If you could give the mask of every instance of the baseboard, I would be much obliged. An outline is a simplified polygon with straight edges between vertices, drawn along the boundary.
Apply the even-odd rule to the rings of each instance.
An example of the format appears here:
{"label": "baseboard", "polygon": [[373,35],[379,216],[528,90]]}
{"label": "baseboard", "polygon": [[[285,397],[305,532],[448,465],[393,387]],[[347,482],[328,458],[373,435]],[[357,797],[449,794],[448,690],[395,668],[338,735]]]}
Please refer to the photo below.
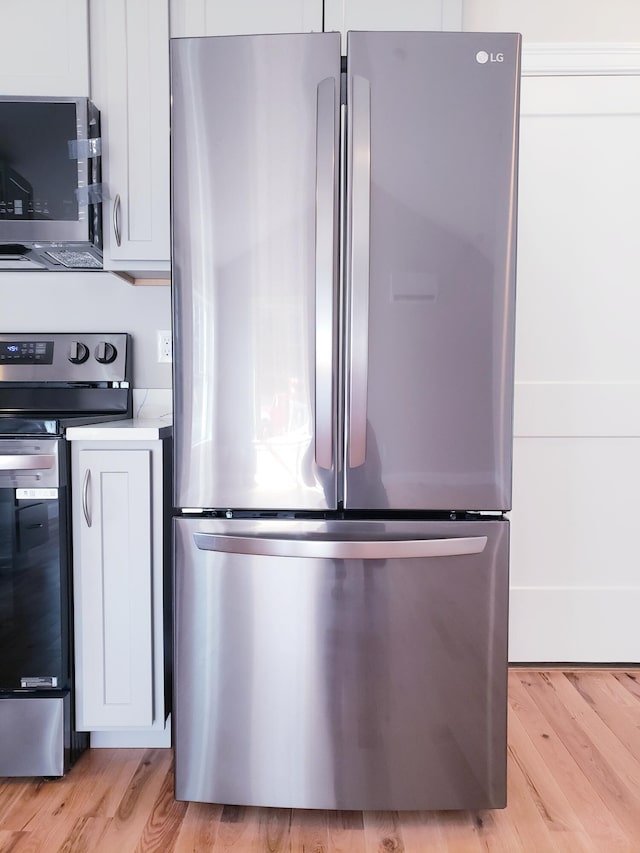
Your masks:
{"label": "baseboard", "polygon": [[637,666],[640,662],[640,632],[638,628],[638,614],[640,610],[640,589],[624,587],[615,588],[587,587],[546,588],[516,587],[510,590],[509,660],[513,663],[532,662],[589,664]]}

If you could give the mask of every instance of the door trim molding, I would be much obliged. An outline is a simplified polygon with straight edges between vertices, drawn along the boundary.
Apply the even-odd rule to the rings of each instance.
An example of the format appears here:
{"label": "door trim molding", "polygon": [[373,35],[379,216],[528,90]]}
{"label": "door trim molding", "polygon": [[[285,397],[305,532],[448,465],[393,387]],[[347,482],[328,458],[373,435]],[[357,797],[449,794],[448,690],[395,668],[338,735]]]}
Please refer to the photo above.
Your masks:
{"label": "door trim molding", "polygon": [[640,43],[524,43],[522,55],[522,76],[573,75],[640,75]]}

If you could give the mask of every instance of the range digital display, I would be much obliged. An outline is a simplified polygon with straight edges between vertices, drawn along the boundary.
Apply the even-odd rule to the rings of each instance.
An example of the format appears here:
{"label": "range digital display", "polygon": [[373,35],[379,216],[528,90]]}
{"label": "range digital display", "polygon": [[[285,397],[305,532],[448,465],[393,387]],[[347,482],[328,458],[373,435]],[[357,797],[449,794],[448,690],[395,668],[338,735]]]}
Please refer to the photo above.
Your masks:
{"label": "range digital display", "polygon": [[53,341],[0,341],[0,365],[23,365],[36,363],[43,364],[51,364],[53,361]]}

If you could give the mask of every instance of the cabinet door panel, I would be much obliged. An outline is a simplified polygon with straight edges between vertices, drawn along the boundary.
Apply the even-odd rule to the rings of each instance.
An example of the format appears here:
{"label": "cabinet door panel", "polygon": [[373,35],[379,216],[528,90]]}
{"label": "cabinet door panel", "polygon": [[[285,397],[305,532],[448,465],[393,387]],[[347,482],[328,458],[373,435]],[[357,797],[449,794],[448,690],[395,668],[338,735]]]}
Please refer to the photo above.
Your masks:
{"label": "cabinet door panel", "polygon": [[283,0],[267,3],[262,0],[236,0],[232,3],[225,3],[220,0],[171,0],[171,36],[195,36],[271,33],[322,32],[323,8],[322,0]]}
{"label": "cabinet door panel", "polygon": [[0,54],[0,90],[3,95],[69,97],[85,97],[89,95],[88,9],[86,0],[59,0],[53,4],[50,0],[22,0],[18,3],[7,0],[0,5],[3,36]]}
{"label": "cabinet door panel", "polygon": [[150,726],[153,722],[153,660],[151,607],[152,587],[151,564],[151,451],[141,450],[80,450],[77,481],[82,487],[74,499],[75,548],[74,590],[76,621],[77,716],[79,730],[121,726]]}
{"label": "cabinet door panel", "polygon": [[462,30],[462,0],[397,0],[384,2],[371,0],[324,0],[324,31],[341,31],[343,38],[343,53],[346,47],[346,32],[350,30]]}
{"label": "cabinet door panel", "polygon": [[105,268],[116,270],[168,270],[170,252],[169,229],[169,86],[168,63],[168,4],[146,0],[111,0],[108,4],[97,4],[92,19],[93,97],[102,111],[103,163],[103,179],[107,186],[107,198],[104,205],[105,223],[104,242]]}

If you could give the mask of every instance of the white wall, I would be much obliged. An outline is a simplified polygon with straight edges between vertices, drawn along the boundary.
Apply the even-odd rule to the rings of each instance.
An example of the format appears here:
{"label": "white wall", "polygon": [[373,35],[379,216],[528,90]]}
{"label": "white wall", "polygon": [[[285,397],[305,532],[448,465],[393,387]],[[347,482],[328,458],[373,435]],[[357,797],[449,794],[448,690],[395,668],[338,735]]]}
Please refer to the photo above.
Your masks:
{"label": "white wall", "polygon": [[463,0],[463,30],[468,31],[513,31],[522,33],[524,42],[640,42],[640,0]]}
{"label": "white wall", "polygon": [[156,329],[171,329],[170,286],[133,286],[115,275],[105,272],[83,273],[41,272],[1,272],[0,277],[0,331],[5,332],[100,332],[129,332],[133,338],[133,385],[137,388],[171,388],[171,364],[157,364]]}

